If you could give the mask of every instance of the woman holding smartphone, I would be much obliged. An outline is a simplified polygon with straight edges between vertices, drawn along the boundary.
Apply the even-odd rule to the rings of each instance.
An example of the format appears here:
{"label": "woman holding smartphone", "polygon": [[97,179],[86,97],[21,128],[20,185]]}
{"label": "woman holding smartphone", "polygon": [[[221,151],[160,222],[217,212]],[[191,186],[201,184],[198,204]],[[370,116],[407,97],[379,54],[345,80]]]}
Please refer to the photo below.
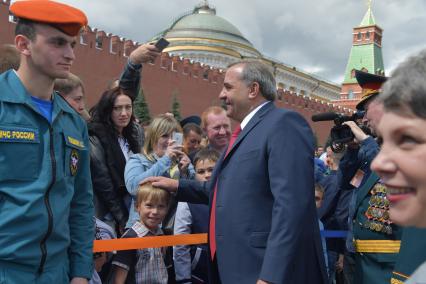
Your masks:
{"label": "woman holding smartphone", "polygon": [[[131,156],[125,168],[124,177],[127,190],[131,194],[133,201],[140,182],[146,178],[152,176],[163,176],[177,179],[181,177],[192,178],[195,176],[195,172],[188,156],[182,150],[182,131],[180,126],[174,118],[168,115],[161,115],[153,119],[148,127],[142,152]],[[176,201],[171,206],[167,215],[163,223],[163,228],[173,228],[174,215],[176,208]],[[134,208],[134,202],[132,202],[128,221],[125,228],[130,228],[140,218]]]}
{"label": "woman holding smartphone", "polygon": [[[371,168],[378,173],[387,189],[387,197],[391,204],[389,212],[391,220],[399,225],[426,228],[426,177],[425,173],[426,163],[426,50],[417,56],[411,57],[394,71],[391,78],[385,83],[383,92],[380,96],[384,106],[385,112],[378,127],[383,142],[380,152],[373,162]],[[417,270],[405,283],[426,283],[426,261]],[[415,239],[410,245],[414,246],[418,244]]]}

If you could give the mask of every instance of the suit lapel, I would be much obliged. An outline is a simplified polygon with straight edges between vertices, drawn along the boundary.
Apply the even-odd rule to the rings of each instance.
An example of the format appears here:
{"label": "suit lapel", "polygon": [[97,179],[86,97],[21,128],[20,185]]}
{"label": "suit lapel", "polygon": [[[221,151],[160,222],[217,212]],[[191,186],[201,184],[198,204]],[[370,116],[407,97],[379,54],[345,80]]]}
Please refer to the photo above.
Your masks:
{"label": "suit lapel", "polygon": [[240,143],[251,130],[261,121],[268,112],[276,108],[273,102],[270,102],[265,105],[251,118],[249,122],[244,128],[241,132],[232,146],[228,154],[221,159],[222,163],[229,159],[229,158],[233,153]]}
{"label": "suit lapel", "polygon": [[[222,153],[220,158],[216,164],[214,171],[211,178],[211,182],[209,186],[210,190],[210,201],[213,200],[213,195],[215,186],[220,174],[222,167],[229,159],[232,154],[247,134],[263,119],[266,114],[275,108],[274,102],[270,102],[264,106],[258,111],[244,128],[239,135],[228,154],[225,156],[226,150]],[[211,209],[211,201],[210,203],[210,211]]]}

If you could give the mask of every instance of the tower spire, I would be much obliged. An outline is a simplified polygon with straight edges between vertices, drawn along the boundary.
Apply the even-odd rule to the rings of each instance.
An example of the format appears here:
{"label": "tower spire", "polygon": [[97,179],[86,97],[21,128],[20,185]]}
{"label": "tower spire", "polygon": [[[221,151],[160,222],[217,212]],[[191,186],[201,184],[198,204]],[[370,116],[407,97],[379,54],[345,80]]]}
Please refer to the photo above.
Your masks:
{"label": "tower spire", "polygon": [[372,6],[372,0],[367,0],[367,11],[362,20],[360,27],[364,26],[368,26],[375,25],[375,19],[371,8]]}
{"label": "tower spire", "polygon": [[360,25],[354,28],[352,34],[352,46],[345,72],[345,76],[342,85],[340,105],[341,105],[353,108],[359,100],[361,95],[361,88],[358,84],[355,78],[355,70],[361,70],[373,74],[384,75],[384,66],[382,54],[382,35],[383,31],[376,23],[372,11],[372,0],[366,0],[367,10]]}

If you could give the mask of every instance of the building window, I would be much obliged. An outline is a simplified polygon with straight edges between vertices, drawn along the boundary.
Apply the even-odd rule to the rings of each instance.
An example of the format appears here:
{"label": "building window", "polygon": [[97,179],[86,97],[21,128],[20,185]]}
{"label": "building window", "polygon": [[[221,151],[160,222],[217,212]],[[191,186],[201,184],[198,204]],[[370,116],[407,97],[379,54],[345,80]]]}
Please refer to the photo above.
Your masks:
{"label": "building window", "polygon": [[348,93],[348,99],[354,99],[354,95],[353,90],[349,90]]}
{"label": "building window", "polygon": [[362,35],[361,32],[358,32],[357,36],[357,40],[360,41],[362,39]]}
{"label": "building window", "polygon": [[83,45],[87,45],[87,34],[85,33],[81,33],[80,36],[80,44]]}
{"label": "building window", "polygon": [[354,78],[356,74],[355,69],[353,69],[352,68],[350,77],[353,78]]}
{"label": "building window", "polygon": [[176,62],[172,60],[171,65],[171,71],[176,72],[177,72],[177,66]]}
{"label": "building window", "polygon": [[116,54],[117,52],[117,43],[114,43],[112,37],[110,40],[110,53],[112,54]]}
{"label": "building window", "polygon": [[366,39],[370,39],[370,33],[368,30],[366,33],[366,37],[365,35]]}

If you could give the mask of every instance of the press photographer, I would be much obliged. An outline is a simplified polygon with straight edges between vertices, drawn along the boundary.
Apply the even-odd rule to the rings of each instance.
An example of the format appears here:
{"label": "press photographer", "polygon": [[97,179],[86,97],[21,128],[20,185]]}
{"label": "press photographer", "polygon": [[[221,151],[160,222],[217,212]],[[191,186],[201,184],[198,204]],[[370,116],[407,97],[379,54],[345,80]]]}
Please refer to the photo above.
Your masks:
{"label": "press photographer", "polygon": [[324,121],[334,121],[335,125],[332,128],[330,132],[330,142],[333,152],[337,153],[344,152],[346,144],[351,142],[354,140],[355,136],[350,126],[343,123],[350,121],[355,123],[366,135],[371,134],[371,132],[367,126],[362,125],[361,120],[364,117],[365,111],[356,111],[353,115],[349,116],[332,112],[322,113],[314,115],[311,118],[313,122]]}

